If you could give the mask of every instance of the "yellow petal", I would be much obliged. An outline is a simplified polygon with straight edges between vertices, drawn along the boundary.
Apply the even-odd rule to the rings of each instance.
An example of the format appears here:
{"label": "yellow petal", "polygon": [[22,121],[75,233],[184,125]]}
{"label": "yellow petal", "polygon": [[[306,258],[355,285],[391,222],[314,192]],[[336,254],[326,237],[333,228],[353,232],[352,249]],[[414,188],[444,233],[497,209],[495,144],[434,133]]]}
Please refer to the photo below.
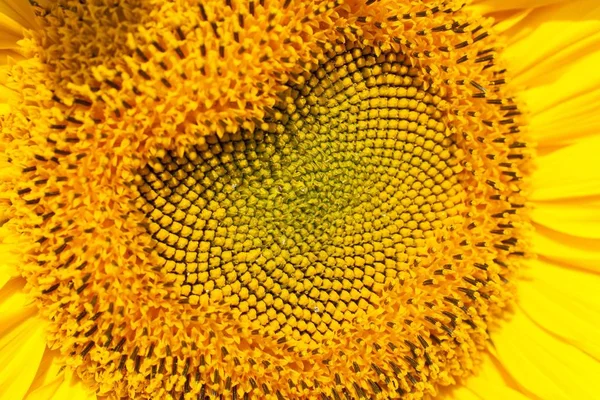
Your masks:
{"label": "yellow petal", "polygon": [[59,387],[56,393],[55,398],[59,399],[80,400],[96,400],[96,395],[91,391],[83,385],[83,383],[76,378],[69,374],[66,374],[64,380]]}
{"label": "yellow petal", "polygon": [[460,400],[478,399],[493,400],[527,400],[528,398],[518,388],[514,387],[515,383],[508,381],[508,376],[499,363],[492,354],[486,354],[482,364],[478,373],[470,378],[463,384],[458,386],[447,395],[441,395],[442,399],[446,398]]}
{"label": "yellow petal", "polygon": [[542,147],[568,144],[577,138],[595,133],[600,127],[600,118],[596,111],[600,105],[600,76],[597,72],[597,66],[600,61],[600,4],[595,0],[576,0],[534,10],[511,27],[502,33],[508,37],[509,44],[504,53],[504,57],[508,60],[514,83],[526,89],[521,96],[530,109],[531,114],[530,129]]}
{"label": "yellow petal", "polygon": [[496,333],[492,333],[492,340],[496,347],[499,360],[507,371],[520,385],[541,399],[594,399],[600,391],[600,363],[574,346],[564,342],[541,328],[530,319],[521,310],[517,309],[511,321]]}
{"label": "yellow petal", "polygon": [[[8,68],[0,63],[0,116],[8,114],[10,110],[10,102],[17,98],[15,91],[10,89],[6,86],[7,78],[6,80]],[[4,253],[4,251],[1,247],[3,247],[1,243],[0,244],[0,255]]]}
{"label": "yellow petal", "polygon": [[59,352],[46,348],[42,358],[40,362],[40,366],[24,398],[27,400],[68,399],[89,399],[91,400],[96,398],[95,394],[84,386],[81,382],[65,369],[59,361]]}
{"label": "yellow petal", "polygon": [[62,399],[56,396],[56,395],[60,387],[64,382],[64,378],[61,376],[55,376],[53,380],[51,380],[46,384],[37,388],[29,393],[23,398],[26,400],[37,400]]}
{"label": "yellow petal", "polygon": [[527,274],[531,280],[522,284],[519,293],[519,305],[529,318],[545,329],[588,354],[600,362],[600,298],[596,295],[600,289],[600,276],[579,270],[561,267],[542,260],[531,260]]}
{"label": "yellow petal", "polygon": [[[19,49],[0,49],[0,68],[4,68],[4,66],[9,66],[13,65],[18,61],[26,58],[21,54]],[[4,74],[6,77],[6,72]],[[0,79],[0,83],[2,82]],[[9,70],[4,70],[7,71]]]}
{"label": "yellow petal", "polygon": [[459,386],[448,393],[440,394],[439,398],[447,400],[480,400],[484,399],[477,395],[469,389],[463,386]]}
{"label": "yellow petal", "polygon": [[584,198],[579,200],[552,202],[539,202],[535,203],[531,213],[533,221],[550,229],[570,235],[579,237],[600,239],[600,199],[590,199]]}
{"label": "yellow petal", "polygon": [[10,331],[36,315],[37,311],[36,307],[31,302],[30,298],[22,290],[25,283],[24,279],[19,277],[9,280],[0,291],[0,338]]}
{"label": "yellow petal", "polygon": [[17,42],[24,37],[24,28],[35,28],[37,25],[33,9],[27,0],[0,0],[0,116],[8,114],[10,107],[9,105],[10,99],[15,97],[15,93],[5,86],[8,73],[8,66],[14,64],[14,62],[23,58],[19,53]]}
{"label": "yellow petal", "polygon": [[[573,55],[581,56],[598,50],[593,41],[585,44],[588,51],[584,53],[578,51],[582,43],[600,31],[600,10],[599,3],[595,0],[572,0],[535,10],[509,31],[505,32],[510,43],[502,55],[511,63],[511,69],[515,82],[528,86],[536,86],[542,83],[546,83],[546,76],[540,76],[546,73],[551,73],[564,65],[574,61]],[[568,61],[563,63],[558,61]]]}
{"label": "yellow petal", "polygon": [[0,290],[0,399],[22,399],[29,389],[37,372],[44,350],[46,346],[43,333],[44,324],[36,318],[37,309],[32,303],[28,295],[23,292],[25,282],[23,278],[11,278]]}
{"label": "yellow petal", "polygon": [[496,12],[506,10],[530,8],[534,8],[556,3],[567,0],[474,0],[471,7],[475,8],[479,13],[484,14],[492,12]]}
{"label": "yellow petal", "polygon": [[466,382],[465,386],[483,399],[490,400],[504,400],[508,399],[515,400],[526,400],[527,398],[518,388],[512,387],[510,383],[502,375],[506,373],[496,359],[492,355],[488,355],[484,360],[481,370],[477,375],[471,378]]}
{"label": "yellow petal", "polygon": [[16,256],[11,251],[12,246],[6,243],[2,243],[2,240],[0,240],[0,289],[2,289],[7,282],[11,279],[18,276],[18,272],[16,267],[18,262]]}
{"label": "yellow petal", "polygon": [[30,392],[26,395],[25,400],[69,399],[70,400],[92,400],[96,399],[96,395],[82,384],[72,373],[62,370],[60,365],[57,361],[57,353],[47,350],[42,361],[43,366],[41,369],[43,373],[38,373],[31,387]]}
{"label": "yellow petal", "polygon": [[33,398],[38,399],[52,399],[58,388],[64,379],[61,369],[61,365],[57,362],[59,353],[56,351],[46,348],[36,375],[30,387],[25,399],[29,399]]}
{"label": "yellow petal", "polygon": [[16,274],[12,267],[4,262],[0,260],[0,288],[1,290],[4,286],[4,285],[8,283],[8,281],[12,279]]}
{"label": "yellow petal", "polygon": [[46,346],[44,334],[44,326],[38,318],[30,318],[3,335],[0,339],[0,398],[5,399],[22,399],[27,392],[35,376],[44,352]]}
{"label": "yellow petal", "polygon": [[[539,145],[543,147],[571,144],[580,138],[597,134],[600,128],[600,115],[596,112],[600,106],[600,76],[595,69],[600,63],[600,52],[593,52],[588,55],[574,60],[566,65],[560,72],[560,76],[551,83],[535,87],[525,91],[522,97],[531,109],[531,116],[529,128]],[[600,33],[596,33],[596,46],[600,49]]]}
{"label": "yellow petal", "polygon": [[96,398],[95,394],[84,386],[73,374],[67,371],[59,361],[59,352],[46,349],[37,374],[32,383],[29,392],[25,395],[25,400],[70,399],[80,400],[89,399],[91,400]]}
{"label": "yellow petal", "polygon": [[533,11],[530,9],[524,9],[520,10],[518,9],[492,14],[495,20],[494,29],[500,34],[505,32],[520,22],[529,15],[529,13]]}
{"label": "yellow petal", "polygon": [[542,259],[548,260],[557,264],[578,268],[594,272],[600,272],[600,240],[581,238],[568,235],[540,226],[536,226],[536,230],[532,235],[532,251]]}
{"label": "yellow petal", "polygon": [[16,48],[18,40],[23,39],[23,27],[19,24],[10,18],[6,15],[2,14],[0,10],[0,49],[12,49]]}
{"label": "yellow petal", "polygon": [[580,140],[575,144],[536,159],[538,169],[532,174],[533,191],[530,199],[535,201],[573,198],[578,197],[600,195],[600,168],[598,168],[598,154],[600,150],[600,135]]}
{"label": "yellow petal", "polygon": [[[21,26],[28,29],[32,29],[38,26],[33,8],[28,0],[0,0],[0,13]],[[0,21],[0,28],[2,25]]]}

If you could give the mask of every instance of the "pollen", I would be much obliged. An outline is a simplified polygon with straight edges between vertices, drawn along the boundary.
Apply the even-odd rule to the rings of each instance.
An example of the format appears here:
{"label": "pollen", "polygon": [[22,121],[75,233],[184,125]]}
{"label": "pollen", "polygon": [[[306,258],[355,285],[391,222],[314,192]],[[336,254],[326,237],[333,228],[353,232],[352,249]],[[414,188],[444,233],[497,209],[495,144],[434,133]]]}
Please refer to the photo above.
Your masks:
{"label": "pollen", "polygon": [[23,99],[3,121],[0,187],[9,217],[0,234],[21,237],[22,273],[43,317],[50,321],[48,345],[61,351],[64,363],[100,394],[111,398],[378,399],[431,397],[476,371],[490,331],[499,323],[513,296],[513,279],[527,250],[527,183],[530,156],[519,105],[497,51],[501,46],[487,20],[471,15],[454,1],[418,1],[316,2],[286,1],[128,2],[127,6],[98,0],[88,4],[69,0],[38,12],[47,27],[23,43],[31,59],[12,68],[13,83]]}

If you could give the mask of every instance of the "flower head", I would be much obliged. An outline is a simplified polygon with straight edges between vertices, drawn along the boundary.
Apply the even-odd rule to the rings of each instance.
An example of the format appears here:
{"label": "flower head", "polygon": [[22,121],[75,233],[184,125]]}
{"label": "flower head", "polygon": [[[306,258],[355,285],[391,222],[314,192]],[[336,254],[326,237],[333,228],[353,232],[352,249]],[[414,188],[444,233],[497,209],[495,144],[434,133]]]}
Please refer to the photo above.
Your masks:
{"label": "flower head", "polygon": [[100,396],[144,398],[225,396],[235,398],[423,398],[472,375],[482,361],[488,341],[513,300],[514,279],[530,250],[528,204],[532,138],[526,136],[523,108],[501,56],[503,44],[489,18],[482,18],[458,1],[213,1],[62,1],[36,8],[38,25],[20,45],[26,59],[12,66],[6,84],[18,97],[2,120],[0,190],[4,207],[0,238],[9,248],[46,325],[47,341],[67,367]]}

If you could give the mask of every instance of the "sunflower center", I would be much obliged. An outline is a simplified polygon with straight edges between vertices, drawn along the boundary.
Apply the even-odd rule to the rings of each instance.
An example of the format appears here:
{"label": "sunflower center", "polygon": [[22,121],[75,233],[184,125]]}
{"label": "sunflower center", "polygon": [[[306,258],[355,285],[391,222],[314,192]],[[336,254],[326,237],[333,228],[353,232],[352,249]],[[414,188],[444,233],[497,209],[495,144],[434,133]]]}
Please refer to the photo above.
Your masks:
{"label": "sunflower center", "polygon": [[401,53],[377,53],[374,49],[348,46],[346,52],[332,56],[285,94],[272,119],[253,132],[246,131],[221,137],[214,136],[183,155],[167,154],[151,163],[142,171],[139,190],[145,202],[149,230],[156,242],[165,271],[171,274],[181,295],[192,304],[223,301],[239,312],[241,320],[257,320],[270,331],[282,330],[292,338],[308,342],[330,336],[357,316],[370,310],[370,300],[398,282],[416,259],[416,246],[422,247],[442,229],[458,200],[458,180],[453,170],[455,145],[437,107],[442,99],[427,89]]}
{"label": "sunflower center", "polygon": [[526,193],[530,156],[518,103],[509,85],[489,20],[474,15],[458,1],[367,2],[262,0],[213,2],[151,0],[130,2],[61,0],[40,11],[42,27],[23,43],[32,58],[13,67],[10,74],[21,97],[1,123],[3,166],[0,183],[8,210],[0,232],[16,243],[20,269],[47,325],[47,344],[102,398],[242,398],[247,399],[346,398],[377,399],[430,397],[472,373],[488,344],[488,331],[500,320],[513,296],[513,280],[528,250]]}

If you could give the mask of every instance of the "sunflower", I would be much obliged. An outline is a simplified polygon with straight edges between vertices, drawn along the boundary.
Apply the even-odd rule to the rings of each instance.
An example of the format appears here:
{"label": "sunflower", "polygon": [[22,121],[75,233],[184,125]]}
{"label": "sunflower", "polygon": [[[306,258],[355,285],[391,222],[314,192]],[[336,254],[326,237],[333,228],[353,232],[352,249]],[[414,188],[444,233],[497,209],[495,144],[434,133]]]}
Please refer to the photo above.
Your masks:
{"label": "sunflower", "polygon": [[600,255],[598,139],[600,8],[595,0],[460,1],[324,0],[222,0],[209,2],[150,0],[62,0],[46,2],[0,0],[0,399],[70,398],[375,399],[408,398],[591,399],[597,397],[600,354],[600,304],[596,297]]}

